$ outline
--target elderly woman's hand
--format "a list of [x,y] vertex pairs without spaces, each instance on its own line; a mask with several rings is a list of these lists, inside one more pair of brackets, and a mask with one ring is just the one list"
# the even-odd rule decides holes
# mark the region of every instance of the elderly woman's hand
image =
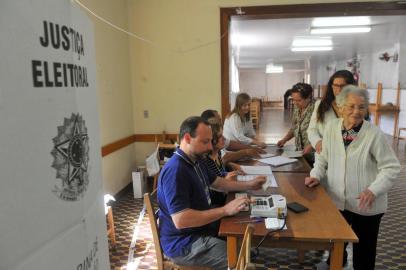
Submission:
[[311,144],[307,144],[309,145],[305,146],[302,152],[303,155],[310,154],[312,152],[313,148],[312,148]]
[[316,178],[312,177],[306,177],[305,180],[305,185],[308,187],[314,187],[318,185],[319,185],[320,181]]
[[371,207],[373,202],[375,201],[375,197],[377,197],[368,189],[365,190],[359,194],[358,198],[359,200],[359,206],[358,206],[361,211],[366,211]]
[[316,152],[319,154],[321,153],[322,149],[322,140],[320,140],[316,143],[315,148]]

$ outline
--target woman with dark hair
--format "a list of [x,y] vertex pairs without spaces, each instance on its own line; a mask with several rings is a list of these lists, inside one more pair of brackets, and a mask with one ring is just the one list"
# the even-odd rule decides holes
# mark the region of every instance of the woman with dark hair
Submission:
[[322,149],[322,141],[325,125],[330,121],[334,119],[339,118],[339,111],[335,100],[336,96],[340,93],[343,87],[347,85],[352,85],[356,84],[353,74],[347,70],[339,70],[332,75],[329,80],[327,85],[327,89],[325,94],[321,101],[316,101],[314,109],[307,132],[309,141],[316,151],[318,153],[320,153]]
[[296,83],[290,91],[294,106],[294,110],[292,120],[292,125],[290,129],[286,135],[282,139],[277,142],[277,146],[282,147],[291,139],[294,137],[295,141],[296,150],[302,150],[303,155],[310,164],[314,164],[314,155],[313,148],[309,141],[306,130],[307,131],[314,107],[313,94],[313,88],[309,84],[303,83]]
[[230,113],[225,120],[223,133],[224,137],[230,140],[234,140],[246,144],[254,144],[262,148],[266,147],[265,143],[258,140],[250,118],[250,107],[251,99],[249,95],[245,93],[241,93],[237,95],[234,109]]

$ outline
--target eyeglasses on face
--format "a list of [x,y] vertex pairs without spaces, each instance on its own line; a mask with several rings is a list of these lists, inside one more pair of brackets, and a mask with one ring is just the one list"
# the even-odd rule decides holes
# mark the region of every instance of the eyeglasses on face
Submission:
[[340,88],[341,89],[347,85],[348,84],[332,84],[332,87],[335,88]]
[[359,106],[352,104],[347,104],[343,105],[345,106],[347,110],[351,111],[355,111],[353,110],[358,109],[359,111],[363,111],[362,112],[367,110],[367,106],[365,105],[359,105]]

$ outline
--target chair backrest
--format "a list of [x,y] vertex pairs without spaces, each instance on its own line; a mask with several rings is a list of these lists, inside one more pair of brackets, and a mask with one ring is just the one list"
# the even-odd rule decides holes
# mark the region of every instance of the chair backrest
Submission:
[[251,244],[252,236],[254,229],[254,225],[252,224],[248,224],[245,231],[240,251],[235,269],[238,270],[255,269],[255,267],[251,262]]
[[158,180],[159,178],[160,172],[159,172],[153,176],[153,182],[152,191],[150,195],[153,195],[154,196],[157,191]]
[[160,243],[159,233],[157,220],[156,213],[156,212],[153,205],[151,201],[151,197],[149,193],[145,193],[144,196],[144,201],[147,211],[149,218],[152,233],[155,249],[158,267],[159,270],[165,269],[164,268],[164,259],[162,249]]

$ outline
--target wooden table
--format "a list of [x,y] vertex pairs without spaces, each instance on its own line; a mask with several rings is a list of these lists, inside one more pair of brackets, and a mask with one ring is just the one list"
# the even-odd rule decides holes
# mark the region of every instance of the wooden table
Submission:
[[[323,250],[331,250],[331,258],[330,269],[342,269],[342,259],[344,248],[344,242],[358,242],[358,238],[347,223],[331,200],[322,186],[314,188],[309,188],[304,185],[304,178],[309,174],[299,173],[274,173],[279,186],[270,190],[274,194],[281,194],[286,197],[287,202],[296,201],[308,207],[309,211],[298,214],[288,211],[287,220],[287,230],[272,235],[272,241],[265,241],[264,246],[300,249]],[[219,235],[227,238],[227,249],[228,263],[230,268],[235,266],[237,258],[237,245],[238,239],[243,237],[244,231],[247,224],[235,222],[249,219],[249,212],[242,212],[234,217],[222,218],[220,226]],[[264,236],[268,231],[265,227],[264,221],[260,223],[255,223],[255,229],[253,238],[258,240]],[[229,197],[234,196],[230,194]]]

